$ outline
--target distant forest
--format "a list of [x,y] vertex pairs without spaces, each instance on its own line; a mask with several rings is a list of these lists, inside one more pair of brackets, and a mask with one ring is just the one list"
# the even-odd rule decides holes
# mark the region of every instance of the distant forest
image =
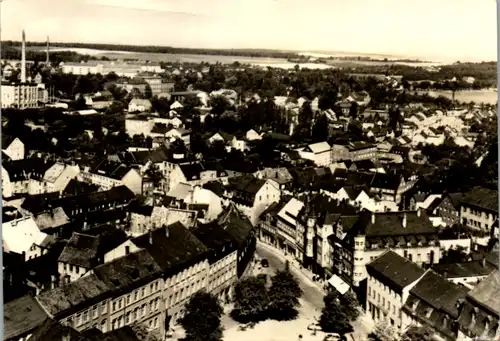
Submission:
[[[115,51],[124,51],[142,53],[158,53],[181,54],[212,55],[250,57],[279,58],[296,58],[300,55],[296,54],[297,53],[262,49],[205,49],[183,48],[178,48],[166,46],[149,46],[127,45],[106,44],[84,43],[67,43],[51,42],[51,46],[63,47],[80,48]],[[22,42],[12,41],[6,41],[2,42],[2,46],[20,47]],[[29,46],[46,46],[46,42],[29,42]]]

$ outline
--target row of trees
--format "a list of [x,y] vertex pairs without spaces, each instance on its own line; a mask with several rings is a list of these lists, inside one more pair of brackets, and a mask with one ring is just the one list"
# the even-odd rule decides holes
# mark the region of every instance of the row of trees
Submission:
[[298,313],[297,309],[300,305],[299,299],[302,293],[297,281],[291,273],[288,262],[283,270],[278,270],[274,276],[269,279],[266,275],[259,275],[255,277],[250,277],[242,280],[235,286],[234,309],[230,314],[236,321],[244,323],[262,321],[270,318],[280,321],[291,320],[297,317]]

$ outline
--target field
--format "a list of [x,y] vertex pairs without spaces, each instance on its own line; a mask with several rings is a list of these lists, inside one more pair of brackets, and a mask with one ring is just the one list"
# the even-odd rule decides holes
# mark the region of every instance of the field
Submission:
[[[455,93],[455,99],[459,102],[465,102],[467,103],[472,102],[480,104],[480,103],[491,104],[496,104],[498,101],[498,93],[491,89],[486,89],[483,90],[459,91]],[[429,91],[428,94],[434,97],[443,96],[452,99],[452,92],[443,90],[441,91]]]
[[[244,57],[238,56],[207,55],[185,54],[157,53],[147,53],[123,51],[110,51],[81,48],[64,48],[52,47],[50,51],[71,51],[83,54],[91,55],[99,58],[104,56],[111,59],[128,59],[147,60],[155,62],[167,62],[196,63],[207,62],[211,64],[218,62],[225,64],[231,64],[236,62],[264,67],[271,67],[289,69],[295,67],[296,63],[292,63],[283,58]],[[402,62],[398,62],[366,61],[344,60],[329,60],[327,64],[311,63],[303,63],[298,65],[302,68],[319,69],[324,69],[340,67],[354,67],[359,66],[397,64],[406,64],[423,66],[427,66],[430,64],[423,63],[415,64]],[[43,47],[31,47],[35,50],[43,50]]]

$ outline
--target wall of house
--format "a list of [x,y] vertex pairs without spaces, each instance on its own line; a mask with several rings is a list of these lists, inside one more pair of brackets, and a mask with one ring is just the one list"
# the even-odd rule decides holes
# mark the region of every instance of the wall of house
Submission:
[[140,250],[131,240],[128,240],[123,243],[112,250],[108,252],[104,255],[104,263],[107,263],[113,261],[113,260],[124,256],[128,254],[128,253],[132,253],[136,252]]
[[8,147],[8,148],[2,150],[13,160],[19,160],[24,159],[25,155],[25,151],[24,144],[17,138],[15,138],[12,142]]
[[447,224],[445,225],[451,226],[457,223],[459,223],[460,219],[460,211],[455,208],[448,197],[444,197],[446,198],[441,202],[439,206],[438,205],[437,213],[441,218],[442,216],[443,222]]
[[491,231],[492,226],[496,219],[498,219],[498,213],[494,213],[482,209],[474,208],[466,205],[462,205],[460,213],[460,221],[465,225],[473,229],[487,233]]
[[440,242],[440,246],[442,251],[446,251],[452,249],[456,250],[458,246],[459,246],[465,249],[464,252],[468,253],[467,254],[471,252],[472,242],[473,241],[469,238],[466,238],[462,239],[446,239],[448,240],[441,239]]
[[105,300],[93,306],[80,311],[65,318],[60,321],[61,324],[72,327],[77,330],[84,330],[95,326],[104,333],[105,332],[109,331],[109,321],[108,317],[109,311],[109,304],[107,300]]
[[129,232],[131,236],[138,236],[143,234],[147,232],[149,228],[151,228],[152,224],[151,223],[151,216],[145,216],[141,214],[134,213],[130,213],[130,230]]
[[137,195],[142,193],[142,178],[139,173],[135,170],[131,169],[121,180],[122,183],[130,189],[133,193]]
[[188,181],[187,180],[183,173],[181,169],[178,165],[172,163],[168,163],[168,165],[166,169],[166,174],[165,176],[167,180],[168,178],[167,184],[168,182],[168,187],[166,190],[167,192],[172,189],[176,187],[179,183],[185,183]]
[[125,122],[125,129],[127,134],[131,137],[135,135],[139,135],[143,134],[146,138],[151,132],[152,128],[152,121],[126,119]]
[[229,254],[215,263],[210,265],[209,272],[209,277],[207,290],[218,298],[223,301],[226,299],[231,297],[232,293],[232,288],[238,279],[237,274],[237,250]]
[[88,269],[74,265],[61,262],[58,262],[58,271],[61,277],[65,276],[69,276],[68,277],[69,282],[73,282],[82,277],[88,273]]
[[122,181],[121,180],[113,179],[103,175],[82,171],[78,176],[81,182],[82,181],[88,181],[93,184],[99,186],[104,190],[108,190],[114,187],[118,186],[123,185]]
[[10,177],[8,173],[4,167],[2,167],[1,175],[2,185],[2,197],[7,198],[11,197],[14,193],[13,189],[13,185],[10,180]]
[[281,192],[279,186],[276,182],[271,180],[267,180],[263,186],[258,190],[255,196],[254,202],[251,215],[250,220],[254,226],[255,226],[261,214],[274,202],[280,202]]
[[63,171],[59,176],[51,185],[50,192],[59,192],[63,191],[71,180],[77,177],[80,172],[80,170],[78,166],[70,166],[66,165],[64,170]]

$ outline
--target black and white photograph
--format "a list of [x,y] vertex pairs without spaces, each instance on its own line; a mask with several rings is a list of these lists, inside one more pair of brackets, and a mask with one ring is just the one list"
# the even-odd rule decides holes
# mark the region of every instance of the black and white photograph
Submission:
[[498,46],[497,1],[491,0],[0,0],[0,70],[2,253],[3,341],[500,341],[499,199],[498,190]]

